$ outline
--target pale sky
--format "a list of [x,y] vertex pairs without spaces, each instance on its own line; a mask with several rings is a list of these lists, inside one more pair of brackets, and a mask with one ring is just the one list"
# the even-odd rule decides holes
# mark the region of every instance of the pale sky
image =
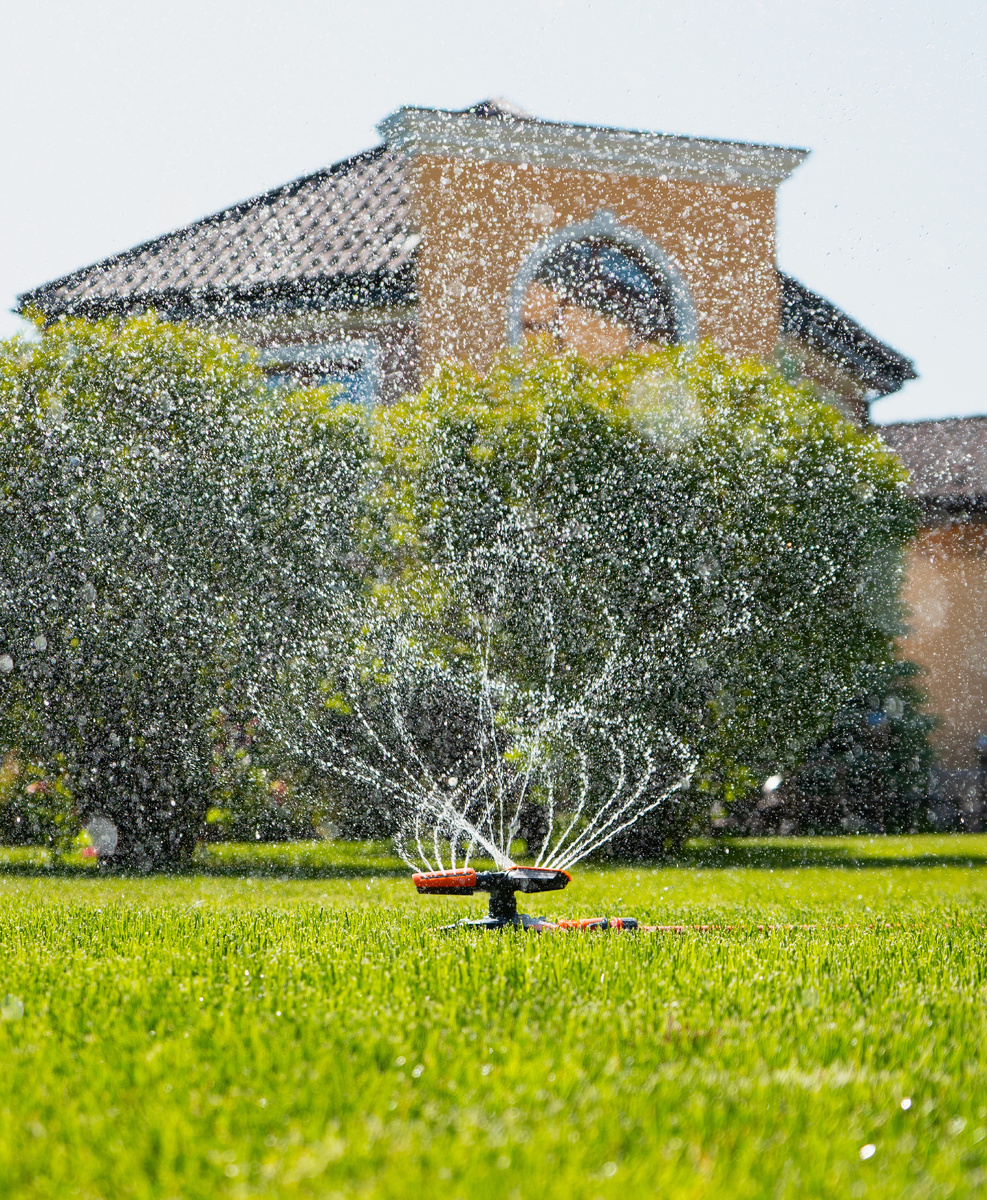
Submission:
[[457,108],[489,96],[501,96],[550,119],[808,147],[812,156],[779,191],[779,264],[915,361],[922,378],[873,407],[879,421],[987,412],[987,385],[980,356],[987,316],[987,239],[982,208],[987,186],[987,73],[984,58],[985,5],[954,0],[937,3],[694,0],[687,5],[655,0],[509,0],[479,5],[456,0],[362,0],[358,5],[309,0],[171,0],[164,5],[109,0],[6,2],[0,26],[0,96],[6,119],[0,146],[0,335],[15,331],[20,322],[8,314],[17,293],[377,143],[374,123],[403,104]]

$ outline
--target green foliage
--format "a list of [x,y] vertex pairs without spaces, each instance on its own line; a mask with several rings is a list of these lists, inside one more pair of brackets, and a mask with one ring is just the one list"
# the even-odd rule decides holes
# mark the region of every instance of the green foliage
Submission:
[[[71,836],[79,820],[102,814],[119,826],[121,859],[143,866],[187,856],[211,808],[227,830],[270,834],[281,817],[297,832],[328,819],[364,836],[381,829],[410,773],[433,782],[458,763],[472,769],[491,748],[506,765],[523,761],[555,712],[546,771],[523,804],[522,836],[536,838],[553,788],[562,806],[633,774],[644,805],[687,776],[694,783],[674,804],[674,839],[688,834],[695,811],[744,794],[768,772],[793,770],[866,677],[892,663],[900,548],[915,526],[896,460],[828,408],[763,365],[730,363],[710,348],[677,349],[596,366],[571,358],[503,359],[484,378],[453,366],[420,394],[366,418],[320,389],[271,393],[243,345],[149,316],[123,321],[61,321],[33,341],[0,346],[0,747],[37,766],[47,800],[62,806],[43,818],[48,841]],[[484,748],[475,739],[479,703],[491,706]],[[399,788],[381,785],[398,762]]]
[[[619,647],[620,663],[595,699],[629,728],[671,731],[697,762],[690,800],[678,800],[676,837],[688,831],[688,810],[741,797],[769,773],[795,768],[859,690],[868,672],[890,668],[899,621],[898,591],[902,548],[916,528],[916,511],[904,494],[903,469],[873,436],[854,428],[805,387],[793,387],[773,370],[752,361],[734,365],[710,347],[681,348],[594,365],[572,358],[503,359],[483,378],[462,367],[449,367],[424,391],[376,414],[374,431],[380,468],[375,529],[383,574],[378,603],[414,616],[416,636],[446,662],[476,660],[476,627],[484,630],[484,670],[521,688],[529,698],[549,685],[561,698],[578,699]],[[509,571],[496,552],[507,528],[514,542]]]
[[212,808],[207,812],[204,836],[207,840],[276,842],[314,837],[316,827],[327,818],[316,799],[302,787],[296,773],[274,753],[269,740],[263,736],[259,719],[255,716],[240,723],[221,710],[213,712],[213,786],[211,792]]
[[918,669],[908,661],[870,670],[856,701],[839,712],[828,735],[811,751],[805,764],[753,815],[753,826],[776,829],[783,821],[789,831],[835,833],[865,829],[875,832],[897,833],[927,828],[930,773],[934,763],[934,751],[928,736],[936,722],[922,710],[924,695],[913,681]]
[[0,768],[0,844],[12,845],[25,844],[45,845],[56,855],[65,851],[79,831],[78,816],[62,763],[56,758],[47,769],[36,763],[22,761],[16,752],[8,751]]
[[252,683],[283,653],[284,641],[309,609],[313,580],[341,580],[353,522],[347,511],[359,419],[320,390],[270,396],[251,352],[237,342],[147,316],[120,321],[64,320],[44,330],[38,342],[13,341],[0,346],[0,656],[0,743],[65,781],[81,818],[99,813],[115,822],[120,832],[119,858],[140,867],[190,854],[207,809],[214,782],[210,715],[218,703],[239,714],[247,709]]
[[[567,891],[539,898],[551,914],[631,913],[652,922],[714,926],[682,934],[443,937],[433,931],[441,922],[482,909],[484,901],[417,897],[407,878],[284,878],[289,845],[271,854],[273,878],[3,879],[0,889],[4,976],[0,991],[0,1109],[8,1115],[0,1155],[4,1195],[16,1200],[64,1197],[207,1200],[321,1200],[336,1195],[391,1200],[432,1192],[493,1200],[652,1200],[654,1196],[771,1198],[977,1196],[987,1175],[987,1021],[983,927],[987,897],[984,837],[839,840],[852,856],[873,856],[867,869],[580,870]],[[360,870],[344,847],[338,863]],[[909,866],[926,859],[963,865]]]

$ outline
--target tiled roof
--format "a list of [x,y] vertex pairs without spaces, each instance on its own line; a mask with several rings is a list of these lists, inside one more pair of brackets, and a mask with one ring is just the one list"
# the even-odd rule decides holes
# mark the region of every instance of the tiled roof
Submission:
[[987,509],[987,417],[971,417],[886,425],[878,430],[885,444],[899,455],[911,475],[909,491],[929,509],[950,512],[979,511]]
[[897,391],[908,380],[918,378],[913,362],[878,339],[833,304],[810,290],[793,278],[779,271],[782,294],[781,313],[782,332],[810,345],[835,362],[852,376],[881,396]]
[[204,218],[190,225],[30,291],[19,298],[22,307],[35,306],[51,317],[65,313],[91,316],[148,306],[178,317],[211,310],[229,316],[282,309],[407,303],[414,299],[413,252],[418,240],[411,226],[405,156],[380,147]]

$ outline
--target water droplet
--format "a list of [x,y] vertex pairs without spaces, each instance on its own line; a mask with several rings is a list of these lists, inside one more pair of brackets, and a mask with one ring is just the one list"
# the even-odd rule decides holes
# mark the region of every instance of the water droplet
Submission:
[[24,1015],[24,1002],[18,997],[7,993],[0,1001],[0,1019],[7,1021],[20,1020]]
[[95,814],[84,823],[84,829],[98,855],[102,857],[112,856],[115,852],[118,844],[119,836],[117,826],[107,817]]

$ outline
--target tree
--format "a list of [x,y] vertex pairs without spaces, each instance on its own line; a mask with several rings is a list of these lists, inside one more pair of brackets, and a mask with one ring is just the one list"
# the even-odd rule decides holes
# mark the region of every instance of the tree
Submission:
[[286,691],[307,725],[302,742],[311,758],[355,784],[436,845],[497,837],[502,855],[525,821],[538,839],[559,813],[576,814],[578,851],[675,802],[687,808],[742,796],[766,774],[797,765],[870,672],[892,662],[901,549],[916,527],[900,464],[876,440],[763,364],[734,364],[708,347],[674,349],[595,366],[574,358],[503,359],[485,376],[451,366],[420,394],[376,413],[371,555],[379,570],[348,660],[312,642],[301,656],[327,689],[322,702],[298,676]]
[[234,340],[158,320],[154,314],[122,321],[62,320],[44,330],[37,341],[14,340],[0,347],[0,729],[3,745],[69,787],[79,819],[102,816],[117,826],[117,860],[145,868],[189,855],[209,805],[216,763],[214,731],[230,712],[241,720],[254,680],[271,668],[311,613],[315,587],[347,587],[362,424],[352,409],[335,409],[325,389],[275,394],[265,387],[253,353]]

